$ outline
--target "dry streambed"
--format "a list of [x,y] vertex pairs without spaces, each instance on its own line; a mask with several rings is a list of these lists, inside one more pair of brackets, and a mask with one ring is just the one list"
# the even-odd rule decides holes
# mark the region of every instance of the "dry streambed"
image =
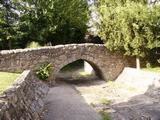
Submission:
[[[126,69],[128,70],[124,70],[122,74],[120,75],[116,81],[112,82],[99,81],[97,80],[84,83],[73,84],[77,91],[78,90],[80,95],[84,98],[86,102],[92,106],[97,111],[102,111],[108,113],[110,117],[110,119],[115,120],[160,120],[160,97],[159,78],[160,78],[158,74],[148,73],[140,71],[141,72],[130,69]],[[129,77],[130,75],[130,79],[128,79]],[[104,119],[108,120],[108,118]]]
[[[111,81],[107,82],[100,80],[88,79],[86,80],[80,79],[80,81],[74,80],[69,80],[67,84],[63,85],[65,83],[63,82],[62,81],[62,86],[57,85],[58,89],[59,90],[54,90],[50,92],[51,94],[55,93],[57,95],[50,95],[49,94],[49,98],[53,96],[51,100],[49,99],[48,98],[49,102],[49,103],[53,103],[58,109],[62,105],[62,109],[58,111],[62,111],[61,110],[64,112],[59,112],[55,115],[58,115],[58,113],[62,113],[63,115],[67,114],[70,118],[65,120],[71,120],[71,118],[77,119],[77,120],[82,120],[81,118],[79,119],[78,118],[77,116],[73,117],[72,114],[68,114],[68,108],[65,112],[64,109],[64,105],[66,108],[69,102],[66,102],[66,98],[71,103],[68,107],[69,108],[72,107],[74,112],[77,110],[77,115],[79,115],[79,110],[82,110],[80,109],[76,109],[75,105],[80,105],[79,108],[82,108],[80,97],[83,101],[84,108],[88,105],[84,103],[88,103],[91,107],[92,106],[93,111],[96,111],[101,113],[103,118],[105,119],[102,120],[160,120],[160,75],[158,74],[147,72],[142,71],[138,71],[134,69],[129,68],[125,68],[123,72],[121,74],[116,80],[111,82]],[[78,99],[74,100],[72,95],[74,95],[67,92],[67,89],[71,90]],[[53,110],[49,110],[54,113],[58,112],[54,105]],[[52,99],[55,99],[59,102],[59,105],[54,102]],[[90,110],[87,108],[88,113],[94,113],[89,111],[92,109],[90,107]],[[60,96],[60,100],[57,100],[57,96]],[[67,104],[66,105],[62,104],[62,102],[62,101]],[[96,113],[90,115],[90,118],[92,115],[96,115]],[[84,120],[90,120],[85,118],[84,116]],[[62,90],[61,94],[58,93]],[[52,89],[57,89],[56,87]],[[65,96],[68,95],[68,97]],[[55,112],[52,111],[55,110]],[[52,116],[51,119],[53,119]],[[60,117],[62,116],[61,114]]]

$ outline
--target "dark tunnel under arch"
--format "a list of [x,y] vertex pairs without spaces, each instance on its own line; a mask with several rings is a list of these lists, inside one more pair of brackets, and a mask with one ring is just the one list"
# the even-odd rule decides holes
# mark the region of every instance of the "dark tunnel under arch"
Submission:
[[95,63],[92,62],[88,60],[84,59],[79,59],[75,60],[64,65],[59,69],[56,75],[56,79],[58,75],[61,71],[67,71],[68,68],[70,71],[70,67],[67,66],[75,67],[72,69],[75,70],[73,69],[78,69],[82,68],[82,65],[84,68],[84,62],[87,62],[92,68],[94,72],[93,72],[99,79],[103,79],[104,81],[104,78],[102,72]]

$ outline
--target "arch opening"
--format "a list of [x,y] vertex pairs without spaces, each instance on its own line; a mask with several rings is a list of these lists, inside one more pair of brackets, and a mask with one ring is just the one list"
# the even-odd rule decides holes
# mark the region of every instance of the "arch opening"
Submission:
[[71,82],[84,82],[94,80],[103,80],[103,76],[101,70],[99,69],[97,65],[90,61],[83,59],[79,59],[77,60],[72,62],[65,65],[61,68],[60,69],[57,74],[55,79],[57,83],[58,82],[60,81]]

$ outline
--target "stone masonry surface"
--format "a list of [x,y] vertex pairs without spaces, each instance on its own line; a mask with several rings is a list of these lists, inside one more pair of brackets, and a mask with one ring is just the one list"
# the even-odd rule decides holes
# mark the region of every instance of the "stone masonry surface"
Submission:
[[43,83],[35,77],[31,71],[27,70],[20,75],[20,76],[13,84],[10,88],[5,91],[0,97],[0,120],[40,120],[44,105],[44,98],[47,94],[49,89],[47,85]]
[[0,71],[6,71],[13,72],[17,71],[17,72],[30,69],[30,70],[34,70],[38,68],[41,65],[45,63],[51,63],[53,69],[52,74],[50,80],[52,80],[54,84],[54,79],[61,68],[68,64],[80,59],[82,59],[88,62],[93,68],[99,77],[103,78],[106,80],[114,80],[122,71],[125,66],[131,66],[133,59],[128,60],[128,58],[127,58],[118,52],[111,52],[105,48],[105,46],[101,44],[69,44],[67,45],[61,45],[49,47],[36,48],[30,49],[26,49],[8,50],[10,51],[6,50],[0,52]]

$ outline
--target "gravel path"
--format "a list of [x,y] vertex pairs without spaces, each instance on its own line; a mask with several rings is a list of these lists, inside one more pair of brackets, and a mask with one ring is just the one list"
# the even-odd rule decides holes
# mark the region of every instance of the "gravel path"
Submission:
[[126,68],[117,79],[116,81],[112,82],[107,82],[98,80],[80,81],[82,82],[76,81],[68,81],[68,84],[61,84],[58,86],[51,89],[46,100],[47,104],[46,108],[48,108],[48,112],[45,116],[45,120],[101,120],[101,116],[95,112],[98,111],[104,111],[110,115],[111,120],[160,120],[160,74],[142,71],[137,71],[136,69]]
[[81,96],[75,88],[70,85],[65,84],[61,84],[57,86],[50,89],[49,93],[46,100],[46,105],[47,111],[44,118],[46,120],[101,120],[101,118],[99,114],[90,106],[86,103],[82,96]]

